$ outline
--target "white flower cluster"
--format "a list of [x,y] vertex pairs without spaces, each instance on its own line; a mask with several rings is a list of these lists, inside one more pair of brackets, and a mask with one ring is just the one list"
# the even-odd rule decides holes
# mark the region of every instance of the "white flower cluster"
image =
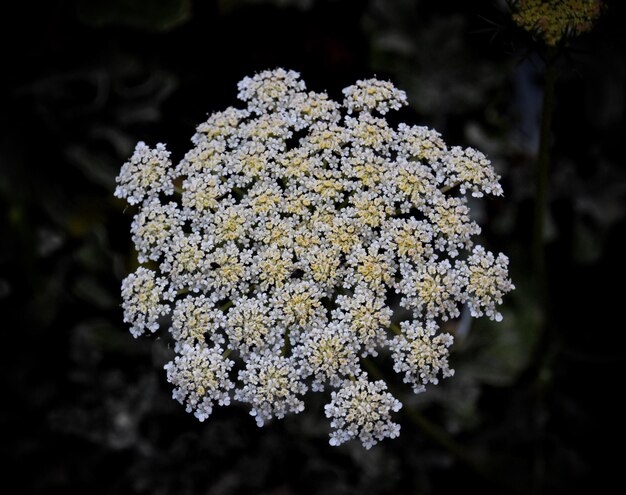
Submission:
[[351,439],[358,438],[367,450],[385,437],[394,438],[400,434],[400,425],[391,421],[391,412],[398,412],[403,405],[387,391],[387,385],[381,380],[370,382],[364,375],[352,380],[346,381],[338,391],[332,391],[331,402],[325,406],[326,416],[331,419],[331,427],[336,429],[330,434],[330,444],[334,446],[339,445]]
[[449,368],[448,360],[449,348],[453,342],[452,335],[445,333],[436,335],[437,329],[433,322],[429,322],[427,328],[422,328],[416,321],[408,322],[401,322],[401,333],[392,340],[390,347],[393,352],[394,370],[399,373],[405,372],[404,382],[412,384],[415,394],[424,391],[427,383],[437,384],[439,372],[445,378],[453,375],[455,371]]
[[[228,405],[231,399],[247,403],[258,424],[304,410],[304,393],[331,388],[332,398],[325,411],[332,425],[331,444],[336,445],[357,437],[367,449],[385,437],[397,437],[400,427],[390,418],[401,406],[382,381],[369,382],[361,361],[389,349],[396,369],[416,392],[452,373],[447,360],[453,336],[438,331],[440,321],[459,316],[459,307],[466,304],[473,315],[501,319],[496,307],[513,286],[508,278],[506,256],[492,254],[471,240],[481,230],[471,219],[466,195],[502,194],[498,178],[486,157],[473,149],[448,148],[437,132],[418,126],[392,126],[381,116],[406,104],[406,95],[388,82],[367,79],[345,89],[343,105],[333,101],[324,93],[307,92],[297,73],[280,69],[245,78],[239,85],[239,98],[248,104],[246,109],[231,108],[211,115],[192,138],[193,147],[176,166],[162,144],[151,150],[141,142],[119,176],[115,195],[139,206],[131,228],[141,267],[122,282],[124,316],[134,336],[157,329],[161,320],[169,313],[177,357],[166,366],[168,379],[175,387],[173,396],[203,421],[216,405]],[[393,321],[396,301],[410,317],[404,322]]]
[[185,341],[183,344],[177,347],[179,354],[173,362],[168,363],[165,367],[168,379],[175,387],[173,394],[173,398],[186,405],[187,412],[194,412],[195,416],[202,421],[210,416],[215,401],[220,405],[228,405],[230,401],[229,391],[235,386],[229,378],[229,373],[233,366],[233,361],[224,357],[222,349],[218,346],[211,348],[203,344],[192,345]]

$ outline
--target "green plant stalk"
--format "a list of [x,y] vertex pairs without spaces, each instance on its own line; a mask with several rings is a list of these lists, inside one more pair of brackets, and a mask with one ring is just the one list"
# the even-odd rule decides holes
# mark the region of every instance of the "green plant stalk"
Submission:
[[[549,280],[547,270],[545,243],[545,226],[548,215],[551,162],[552,128],[557,73],[556,64],[559,50],[555,47],[548,47],[546,54],[546,63],[539,146],[536,169],[536,187],[534,216],[533,261],[536,280],[536,286],[538,301],[543,317],[538,340],[532,354],[531,367],[520,376],[520,381],[531,380],[537,393],[536,399],[540,404],[542,395],[541,390],[545,389],[548,385],[542,377],[549,368],[554,355],[554,336],[555,328],[551,319],[551,310],[549,298]],[[538,493],[544,469],[541,443],[537,444],[533,469],[533,474],[529,482],[529,493]],[[535,427],[540,430],[541,426],[538,422]]]
[[[418,411],[405,405],[402,408],[404,415],[420,429],[427,437],[446,450],[455,458],[473,471],[482,478],[491,482],[494,482],[492,474],[487,467],[474,455],[457,442],[444,430],[429,420]],[[380,379],[384,378],[382,373],[378,368],[374,362],[367,358],[361,359],[364,367],[373,378]]]
[[548,208],[548,203],[551,153],[552,125],[556,79],[557,79],[556,64],[557,53],[555,48],[549,48],[546,54],[546,67],[540,131],[540,140],[535,173],[535,193],[534,216],[533,249],[533,262],[541,292],[545,292],[546,272],[545,245],[545,227]]
[[291,350],[290,340],[289,339],[290,327],[287,327],[284,336],[284,341],[283,346],[281,352],[282,356],[287,356],[290,354]]
[[455,458],[485,480],[495,483],[497,481],[493,479],[493,474],[474,454],[458,443],[444,430],[428,419],[418,411],[416,409],[404,406],[403,411],[404,415],[420,429],[426,436],[446,450]]
[[557,48],[551,47],[546,50],[546,70],[544,86],[544,97],[542,113],[539,150],[536,169],[536,189],[534,219],[533,256],[534,287],[537,303],[542,317],[537,338],[528,367],[518,378],[518,383],[532,382],[539,378],[549,361],[552,349],[555,329],[551,321],[546,257],[545,246],[545,220],[547,216],[550,172],[552,119],[557,75],[556,70]]

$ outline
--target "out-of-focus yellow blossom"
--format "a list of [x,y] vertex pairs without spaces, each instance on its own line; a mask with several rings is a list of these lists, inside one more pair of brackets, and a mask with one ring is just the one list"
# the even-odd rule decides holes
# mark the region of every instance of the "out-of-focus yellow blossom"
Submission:
[[555,46],[564,38],[577,36],[590,30],[600,15],[603,7],[603,2],[599,0],[516,0],[514,4],[515,11],[512,18],[518,25],[544,41],[548,46]]

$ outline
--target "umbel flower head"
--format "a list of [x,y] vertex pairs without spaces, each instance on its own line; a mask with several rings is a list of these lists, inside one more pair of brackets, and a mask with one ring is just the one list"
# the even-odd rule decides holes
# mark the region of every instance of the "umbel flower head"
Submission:
[[[394,361],[394,368],[416,393],[452,374],[448,360],[452,336],[439,331],[441,321],[456,317],[464,304],[474,316],[501,320],[497,307],[513,286],[507,275],[508,259],[502,254],[494,255],[472,241],[481,230],[470,217],[467,196],[502,195],[499,178],[484,155],[475,150],[447,146],[437,132],[424,127],[388,124],[383,115],[406,104],[406,95],[390,83],[374,79],[361,81],[345,89],[343,103],[333,101],[324,93],[308,92],[298,73],[277,68],[239,82],[239,97],[248,106],[215,113],[197,128],[191,150],[175,166],[162,143],[151,149],[141,142],[121,171],[115,195],[138,207],[131,230],[141,265],[122,285],[124,317],[136,337],[168,324],[177,357],[166,366],[167,378],[174,386],[173,397],[203,421],[215,407],[237,401],[247,404],[258,425],[304,410],[306,391],[331,391],[325,411],[331,426],[330,444],[335,445],[358,438],[367,449],[385,437],[397,437],[400,427],[391,417],[402,405],[389,391],[384,381],[371,381],[362,368],[363,360],[386,351]],[[408,318],[394,318],[398,303]]]
[[543,40],[548,46],[556,46],[562,39],[575,37],[591,29],[601,14],[604,4],[603,0],[512,0],[514,10],[513,19],[518,25],[538,38]]

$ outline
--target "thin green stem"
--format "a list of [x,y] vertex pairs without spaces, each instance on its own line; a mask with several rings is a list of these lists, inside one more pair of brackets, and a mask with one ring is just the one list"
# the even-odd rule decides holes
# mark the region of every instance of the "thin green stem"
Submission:
[[543,317],[538,341],[535,346],[533,359],[529,362],[533,363],[528,369],[528,373],[524,373],[520,379],[536,375],[542,368],[551,344],[551,333],[554,329],[549,320],[550,316],[550,311],[545,241],[546,220],[549,210],[549,193],[551,160],[552,126],[557,76],[558,47],[547,47],[545,54],[545,67],[544,90],[542,109],[539,146],[535,170],[535,194],[532,253],[534,288],[538,304]]
[[540,140],[535,173],[535,197],[534,220],[533,253],[534,266],[541,291],[545,289],[546,266],[545,255],[545,222],[548,211],[548,201],[551,154],[552,127],[555,89],[557,76],[556,67],[557,52],[555,48],[550,48],[546,55],[546,63],[540,134]]
[[232,303],[234,302],[229,300],[219,308],[221,311],[225,311],[232,307],[234,303]]
[[544,85],[544,97],[542,113],[539,150],[537,159],[536,174],[536,189],[534,219],[534,231],[532,256],[536,299],[543,320],[539,323],[539,335],[527,368],[518,379],[519,383],[536,380],[546,368],[554,344],[555,328],[551,321],[545,247],[545,220],[547,216],[549,188],[552,115],[553,111],[556,77],[557,48],[548,48],[546,55],[546,71]]
[[405,406],[402,410],[405,416],[415,424],[426,436],[445,449],[460,462],[467,466],[475,472],[481,477],[487,480],[492,480],[492,474],[489,469],[470,452],[457,442],[444,430],[428,419],[415,409]]
[[455,184],[447,186],[444,187],[440,189],[440,192],[444,193],[448,192],[458,186],[461,183],[455,183]]
[[[402,410],[406,417],[414,423],[426,436],[445,449],[454,457],[459,461],[467,466],[483,478],[488,480],[492,480],[491,474],[484,464],[457,442],[444,430],[426,418],[418,411],[404,405]],[[374,379],[384,379],[383,375],[374,362],[365,357],[362,361],[363,366]],[[399,329],[397,325],[393,324],[395,327]]]
[[403,333],[400,326],[399,325],[395,323],[391,323],[389,327],[391,331],[398,335],[403,335]]
[[284,356],[288,356],[288,353],[289,355],[291,349],[289,337],[290,329],[288,326],[285,331],[284,337],[284,341],[282,349],[282,355]]
[[[529,359],[529,366],[518,376],[518,384],[527,386],[532,384],[532,389],[535,393],[536,411],[542,410],[545,391],[550,385],[549,377],[558,344],[557,327],[554,323],[550,300],[549,281],[545,245],[545,225],[549,210],[549,197],[552,133],[552,126],[557,75],[558,48],[549,48],[546,53],[546,63],[539,146],[536,169],[536,186],[534,216],[533,259],[536,297],[543,318],[538,329],[539,334]],[[530,478],[526,493],[538,493],[543,475],[544,464],[543,457],[543,444],[537,441],[535,447],[533,474]],[[539,413],[533,416],[538,439],[543,428]]]

